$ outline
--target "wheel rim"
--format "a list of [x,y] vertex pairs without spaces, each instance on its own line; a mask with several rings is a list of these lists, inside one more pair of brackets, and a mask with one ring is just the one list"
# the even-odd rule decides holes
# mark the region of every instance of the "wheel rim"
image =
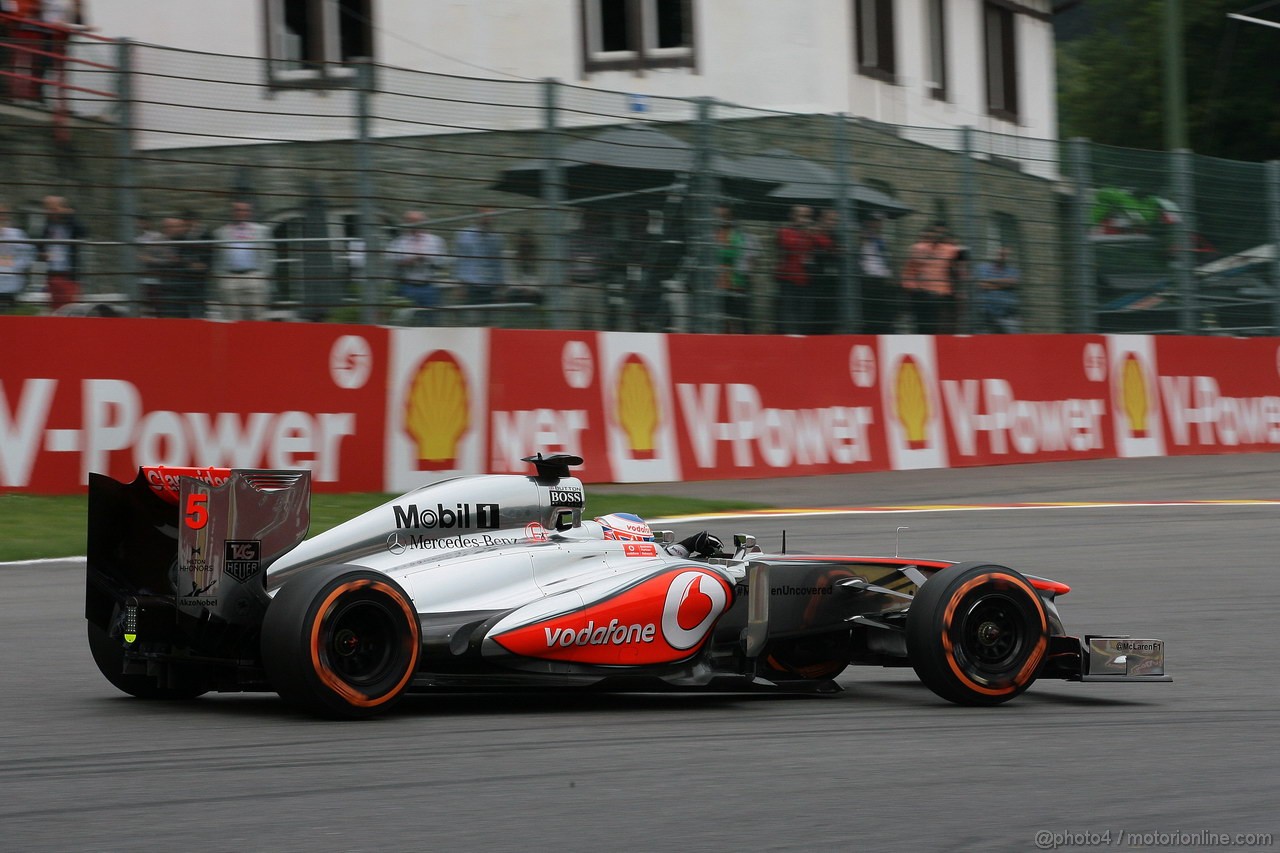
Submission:
[[334,674],[353,687],[365,688],[377,684],[387,677],[396,665],[397,651],[401,645],[395,612],[383,601],[360,598],[342,602],[336,607],[327,621],[324,648],[325,663]]
[[978,595],[966,608],[958,630],[960,651],[972,667],[986,674],[1004,674],[1018,666],[1027,647],[1028,632],[1023,606],[1002,592]]

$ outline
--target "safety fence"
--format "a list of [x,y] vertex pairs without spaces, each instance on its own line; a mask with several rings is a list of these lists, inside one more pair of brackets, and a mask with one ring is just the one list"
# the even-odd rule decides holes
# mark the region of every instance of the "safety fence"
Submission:
[[68,494],[82,490],[91,471],[129,480],[140,465],[309,468],[318,490],[401,492],[452,474],[527,472],[523,458],[535,452],[579,454],[586,461],[578,474],[588,482],[671,482],[1151,456],[1280,450],[1280,339],[1119,334],[974,336],[850,335],[753,337],[469,328],[419,329],[368,325],[232,323],[183,320],[0,317],[0,333],[8,352],[0,368],[0,489]]
[[[455,77],[369,64],[333,67],[324,88],[291,83],[259,60],[71,36],[58,97],[68,105],[61,121],[39,104],[0,98],[0,140],[12,165],[0,172],[0,194],[25,234],[0,238],[0,293],[16,290],[19,311],[467,326],[686,332],[815,333],[1005,332],[1155,332],[1259,335],[1280,330],[1280,165],[1223,161],[1183,152],[1160,153],[951,128],[890,126],[849,116],[786,113],[699,99],[640,96],[554,82]],[[235,204],[248,204],[247,227],[235,230]]]

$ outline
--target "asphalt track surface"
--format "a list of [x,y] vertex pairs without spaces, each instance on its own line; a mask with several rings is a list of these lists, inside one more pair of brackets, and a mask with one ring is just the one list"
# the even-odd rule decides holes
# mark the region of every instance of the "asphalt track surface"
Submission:
[[[850,669],[839,680],[845,691],[821,698],[744,695],[458,695],[413,697],[387,718],[357,723],[321,722],[289,712],[273,695],[227,695],[167,706],[118,695],[93,667],[84,639],[81,569],[57,564],[0,568],[0,621],[10,648],[0,664],[0,846],[7,850],[555,851],[710,850],[1033,850],[1039,833],[1280,833],[1278,756],[1280,692],[1275,675],[1280,586],[1276,563],[1280,506],[1235,504],[766,518],[709,524],[718,533],[751,530],[774,548],[785,525],[793,550],[884,553],[901,525],[904,554],[990,559],[1063,580],[1075,588],[1060,603],[1069,630],[1164,638],[1175,683],[1150,685],[1039,683],[1015,702],[993,709],[961,709],[937,699],[906,670]],[[687,494],[731,494],[795,507],[1050,501],[1280,500],[1280,454],[1209,459],[1112,461],[681,487]],[[1175,840],[1150,849],[1188,848]]]

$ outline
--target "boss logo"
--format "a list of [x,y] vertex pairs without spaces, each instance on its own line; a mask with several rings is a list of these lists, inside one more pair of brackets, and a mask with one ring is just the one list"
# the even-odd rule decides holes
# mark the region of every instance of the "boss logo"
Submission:
[[580,508],[585,506],[585,499],[582,491],[575,489],[550,489],[550,501],[553,506],[575,507]]

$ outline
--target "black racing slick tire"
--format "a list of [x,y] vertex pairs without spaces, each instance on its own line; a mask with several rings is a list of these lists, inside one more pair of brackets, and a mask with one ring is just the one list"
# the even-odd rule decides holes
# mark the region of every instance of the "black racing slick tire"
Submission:
[[909,661],[922,682],[940,697],[961,705],[997,705],[1018,696],[1034,682],[1045,659],[1049,635],[1047,614],[1039,594],[1020,573],[1002,566],[980,562],[961,563],[941,570],[926,581],[912,601],[907,615],[906,640]]
[[284,700],[301,709],[325,717],[348,718],[368,717],[388,710],[404,694],[416,670],[420,649],[420,627],[413,603],[397,582],[381,573],[349,566],[334,565],[312,569],[285,583],[268,607],[263,624],[261,650],[268,681]]
[[193,699],[208,692],[197,673],[171,665],[164,673],[163,679],[148,674],[128,674],[124,672],[125,661],[124,648],[120,640],[112,638],[106,630],[90,620],[87,624],[87,637],[92,657],[105,678],[120,691],[140,699],[180,701]]

